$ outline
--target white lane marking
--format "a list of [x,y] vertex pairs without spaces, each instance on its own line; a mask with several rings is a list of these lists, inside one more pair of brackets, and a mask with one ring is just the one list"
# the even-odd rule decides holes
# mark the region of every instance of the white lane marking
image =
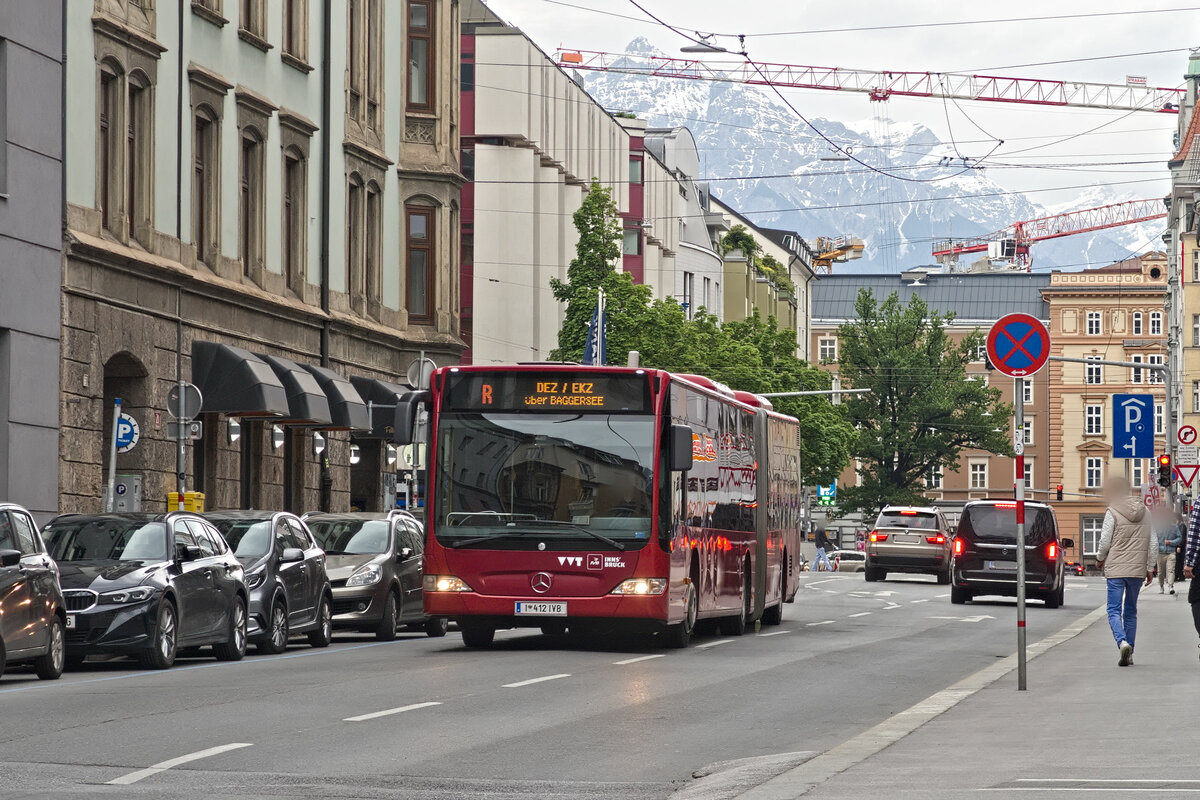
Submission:
[[950,593],[944,593],[946,594],[941,594],[934,596],[937,598],[943,598],[950,597]]
[[217,755],[226,752],[252,746],[252,743],[230,743],[170,759],[140,770],[123,775],[107,782],[107,785],[129,785],[183,764]]
[[538,683],[569,677],[572,675],[564,673],[540,677],[503,685],[502,688],[517,688]]
[[698,649],[703,649],[717,646],[733,642],[733,639],[720,639],[695,646]]
[[615,662],[612,663],[615,665],[626,665],[645,661],[665,657],[665,654],[653,654],[639,657],[635,657]]
[[847,593],[851,596],[860,597],[866,596],[870,596],[873,594],[869,592],[859,591],[854,591]]
[[833,624],[835,620],[826,620],[818,622],[808,623],[807,626],[810,627],[822,625]]
[[815,586],[819,584],[828,582],[833,581],[846,580],[851,579],[844,576],[842,577],[833,577],[815,581],[808,581],[805,585],[810,587]]
[[849,615],[849,618],[856,618],[866,616],[871,614],[872,612],[868,611],[864,611],[866,612],[861,612],[854,614]]
[[360,722],[429,707],[441,705],[441,702],[424,702],[395,708],[383,710],[346,718],[342,721],[351,722]]
[[759,637],[768,637],[780,635],[787,634],[791,632],[790,630],[779,630],[777,631],[762,633],[758,634]]
[[881,609],[885,611],[901,607],[899,604],[892,603],[889,601],[890,604]]
[[926,598],[924,599],[913,600],[909,602],[915,604],[920,603],[925,603],[930,601],[930,598]]
[[[837,775],[867,760],[978,692],[999,680],[1016,668],[1016,654],[1012,654],[917,703],[847,741],[804,763],[740,795],[740,800],[790,800],[803,795]],[[1101,606],[1058,632],[1028,646],[1029,657],[1033,658],[1076,636],[1106,616],[1106,608]]]

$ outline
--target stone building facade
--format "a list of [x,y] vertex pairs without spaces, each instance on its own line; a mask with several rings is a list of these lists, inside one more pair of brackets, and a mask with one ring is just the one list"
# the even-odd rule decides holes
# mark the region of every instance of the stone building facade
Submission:
[[21,503],[44,519],[58,508],[58,397],[59,326],[62,202],[62,52],[60,3],[0,3],[0,500]]
[[396,457],[387,444],[389,408],[368,420],[366,402],[385,403],[402,391],[407,369],[422,351],[439,364],[457,363],[462,346],[458,328],[459,125],[457,0],[348,0],[196,0],[183,4],[122,0],[67,3],[67,227],[63,258],[60,509],[90,511],[100,509],[114,397],[120,397],[141,428],[141,443],[117,459],[117,472],[140,482],[144,509],[161,509],[176,484],[176,443],[167,437],[166,393],[181,378],[204,391],[203,439],[187,447],[185,486],[205,492],[209,508],[376,509],[391,503]]

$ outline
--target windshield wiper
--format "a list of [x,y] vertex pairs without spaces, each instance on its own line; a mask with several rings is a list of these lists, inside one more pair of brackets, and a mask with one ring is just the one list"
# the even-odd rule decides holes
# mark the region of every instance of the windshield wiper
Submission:
[[602,535],[581,524],[567,521],[537,519],[537,520],[522,521],[521,525],[532,525],[568,527],[578,530],[621,551],[627,549],[623,543]]
[[524,535],[524,531],[511,530],[479,536],[447,544],[445,546],[451,548],[456,548],[468,546],[492,540],[514,536]]

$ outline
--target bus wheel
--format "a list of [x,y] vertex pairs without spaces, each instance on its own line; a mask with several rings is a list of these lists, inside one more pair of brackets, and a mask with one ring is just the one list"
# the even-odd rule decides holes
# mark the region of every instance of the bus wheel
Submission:
[[678,649],[687,648],[695,631],[696,620],[698,612],[698,600],[694,582],[689,579],[686,590],[686,608],[684,621],[667,627],[665,638],[668,647]]
[[459,625],[464,645],[470,648],[489,648],[493,643],[496,628],[489,625],[474,623],[460,622]]
[[742,592],[742,601],[740,605],[739,612],[736,616],[722,618],[719,624],[722,633],[729,636],[742,636],[746,631],[749,612],[748,606],[751,600],[749,571],[747,569],[744,573]]

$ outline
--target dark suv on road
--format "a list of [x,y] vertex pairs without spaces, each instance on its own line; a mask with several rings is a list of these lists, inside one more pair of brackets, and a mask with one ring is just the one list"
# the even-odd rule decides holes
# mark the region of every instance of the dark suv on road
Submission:
[[[953,544],[951,602],[960,605],[980,595],[1016,596],[1017,589],[1016,502],[1009,500],[981,500],[967,503],[960,518]],[[1026,591],[1029,598],[1043,600],[1048,608],[1058,608],[1063,604],[1065,587],[1065,560],[1063,548],[1073,547],[1073,540],[1060,538],[1056,517],[1052,508],[1042,503],[1025,502],[1025,537]]]
[[444,618],[426,616],[423,609],[422,574],[424,537],[422,525],[410,514],[398,510],[389,512],[309,513],[302,518],[326,553],[328,574],[333,588],[334,627],[374,633],[379,640],[392,640],[400,625],[420,627],[431,637],[445,636],[448,621]]
[[295,515],[285,512],[255,511],[223,511],[207,513],[205,517],[218,529],[244,569],[249,598],[248,638],[260,651],[271,654],[283,653],[292,635],[306,633],[309,644],[314,647],[325,647],[330,644],[332,633],[332,593],[325,566],[325,553],[316,543],[304,523]]
[[16,504],[0,503],[0,675],[4,673],[5,665],[26,662],[32,663],[39,678],[53,680],[61,676],[64,667],[66,618],[57,569],[38,533],[36,524],[28,511]]
[[216,658],[227,661],[240,660],[246,652],[247,596],[242,567],[216,529],[197,514],[182,513],[73,515],[58,516],[45,528],[44,537],[51,557],[58,561],[67,613],[66,656],[68,665],[78,665],[90,654],[119,654],[136,656],[144,667],[159,669],[170,668],[180,648],[212,645]]

